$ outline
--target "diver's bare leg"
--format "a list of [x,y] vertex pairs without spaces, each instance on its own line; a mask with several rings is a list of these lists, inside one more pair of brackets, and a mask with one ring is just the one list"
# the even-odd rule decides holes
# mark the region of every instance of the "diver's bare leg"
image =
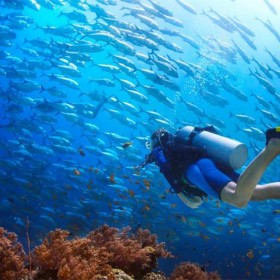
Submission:
[[227,184],[221,193],[221,199],[226,202],[230,204],[234,205],[238,207],[245,207],[251,199],[255,189],[263,174],[268,166],[273,160],[280,152],[280,139],[271,139],[268,144],[259,154],[249,165],[246,169],[241,175],[237,183],[231,182]]
[[273,182],[275,183],[271,183],[262,185],[257,185],[257,186],[254,191],[251,198],[252,201],[260,201],[268,199],[280,199],[280,182]]

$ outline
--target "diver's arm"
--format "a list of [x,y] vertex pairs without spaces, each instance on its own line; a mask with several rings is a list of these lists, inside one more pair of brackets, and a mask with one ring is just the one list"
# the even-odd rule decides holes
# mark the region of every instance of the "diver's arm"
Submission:
[[[169,183],[172,188],[174,188],[174,185],[178,180],[174,175],[172,171],[170,163],[169,163],[165,157],[162,149],[158,147],[153,150],[151,154],[153,155],[153,158],[156,164],[160,167],[160,171],[164,176]],[[177,194],[182,201],[188,206],[191,208],[195,208],[199,207],[202,203],[203,201],[201,197],[194,195],[188,196],[182,191],[177,192]]]
[[140,169],[144,168],[147,164],[151,164],[151,163],[155,162],[155,158],[152,152],[150,153],[145,156],[145,160],[138,166],[135,168],[140,168]]
[[195,196],[191,198],[187,196],[182,192],[176,194],[178,195],[178,196],[184,203],[185,204],[189,207],[192,208],[198,208],[203,202],[204,201],[200,198],[202,197]]

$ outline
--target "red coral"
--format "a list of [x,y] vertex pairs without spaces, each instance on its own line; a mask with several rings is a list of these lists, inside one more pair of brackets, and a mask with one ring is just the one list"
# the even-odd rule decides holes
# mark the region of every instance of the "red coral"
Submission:
[[[157,244],[157,235],[152,235],[149,230],[145,230],[139,229],[136,234],[131,234],[129,227],[120,230],[106,225],[98,229],[89,233],[89,235],[83,238],[76,238],[69,240],[69,232],[59,229],[49,233],[40,246],[35,247],[32,253],[32,265],[35,271],[29,271],[23,267],[28,260],[21,244],[17,242],[17,236],[13,233],[9,233],[0,227],[0,279],[10,280],[29,279],[88,280],[99,280],[103,279],[112,280],[116,279],[114,272],[114,268],[122,269],[125,273],[132,275],[137,279],[141,279],[157,267],[157,259],[161,257],[165,258],[169,257],[173,257],[165,248],[163,243]],[[216,272],[212,273],[204,272],[199,266],[191,263],[186,262],[180,264],[171,275],[170,280],[221,280],[220,276]],[[165,277],[153,274],[150,274],[148,279],[163,279]]]
[[208,273],[204,271],[197,265],[193,263],[188,262],[184,262],[180,264],[179,264],[172,273],[170,277],[170,280],[219,280],[221,279],[219,275],[215,272]]
[[130,228],[126,228],[121,231],[117,229],[105,225],[97,230],[90,232],[88,236],[84,238],[76,238],[72,240],[67,240],[69,233],[60,229],[50,233],[41,245],[35,248],[33,252],[33,264],[40,268],[41,272],[48,272],[53,271],[53,275],[57,275],[58,279],[67,279],[75,280],[81,279],[85,280],[90,279],[99,279],[98,277],[105,276],[109,279],[114,279],[112,268],[118,268],[135,277],[141,277],[152,270],[157,267],[157,258],[162,257],[171,257],[171,254],[164,249],[164,243],[158,244],[156,236],[151,234],[149,230],[138,230],[136,235],[129,235]]
[[98,276],[107,276],[107,279],[113,279],[111,266],[107,264],[107,257],[108,253],[102,248],[94,248],[90,239],[86,238],[76,238],[72,240],[67,240],[69,232],[61,230],[55,230],[57,231],[50,232],[44,241],[42,245],[36,247],[33,252],[33,264],[40,268],[40,274],[44,274],[52,272],[51,275],[55,278],[63,280],[74,280],[85,279],[83,280],[92,279],[99,279]]
[[119,268],[128,274],[132,275],[137,278],[141,277],[152,270],[157,267],[157,258],[164,257],[162,258],[173,257],[170,253],[165,250],[163,243],[158,244],[156,235],[152,235],[149,230],[145,230],[139,229],[135,235],[129,235],[130,228],[128,227],[119,232],[119,230],[105,225],[89,234],[88,238],[92,240],[94,246],[100,247],[105,247],[110,254],[109,256],[108,263],[114,268]]
[[69,248],[69,245],[66,239],[69,235],[69,232],[61,230],[57,230],[55,231],[51,231],[44,240],[42,244],[34,248],[32,256],[33,264],[41,269],[46,270],[58,270],[60,266],[61,261],[65,256],[65,254]]
[[7,232],[4,228],[0,227],[0,279],[10,280],[21,279],[28,274],[28,270],[24,268],[24,266],[26,259],[26,255],[21,244],[17,242],[17,238],[16,234]]
[[217,273],[219,272],[214,271],[216,272],[209,272],[208,275],[208,280],[221,280],[221,276]]
[[96,248],[92,246],[91,240],[84,238],[77,238],[72,241],[65,258],[61,262],[60,268],[58,272],[58,279],[64,279],[81,280],[79,279],[89,280],[100,279],[103,275],[109,280],[114,278],[111,266],[107,263],[108,253],[105,248]]

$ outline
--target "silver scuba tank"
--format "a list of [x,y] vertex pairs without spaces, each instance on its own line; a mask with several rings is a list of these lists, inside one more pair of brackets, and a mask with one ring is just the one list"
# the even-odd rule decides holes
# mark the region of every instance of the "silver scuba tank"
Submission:
[[[241,168],[247,160],[248,152],[246,145],[238,141],[222,136],[216,134],[205,130],[203,130],[194,134],[191,141],[191,145],[200,149],[206,152],[207,156],[215,162],[231,168],[235,170]],[[180,140],[188,142],[190,136],[195,129],[193,126],[185,126],[177,131],[176,135]]]

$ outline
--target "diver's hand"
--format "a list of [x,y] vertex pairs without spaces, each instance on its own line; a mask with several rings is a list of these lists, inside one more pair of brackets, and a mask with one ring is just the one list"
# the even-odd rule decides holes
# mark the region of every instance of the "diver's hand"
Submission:
[[163,151],[161,147],[157,147],[152,151],[153,157],[154,155],[156,165],[160,167],[160,172],[164,173],[169,171],[171,167],[170,164],[166,158]]
[[156,164],[160,166],[162,164],[166,163],[167,161],[163,153],[162,148],[158,147],[156,147],[156,149],[155,147],[151,153],[153,156],[156,162]]
[[193,208],[198,208],[203,202],[204,201],[200,198],[202,197],[197,196],[189,197],[184,194],[184,193],[181,192],[177,194],[179,197],[188,207]]

